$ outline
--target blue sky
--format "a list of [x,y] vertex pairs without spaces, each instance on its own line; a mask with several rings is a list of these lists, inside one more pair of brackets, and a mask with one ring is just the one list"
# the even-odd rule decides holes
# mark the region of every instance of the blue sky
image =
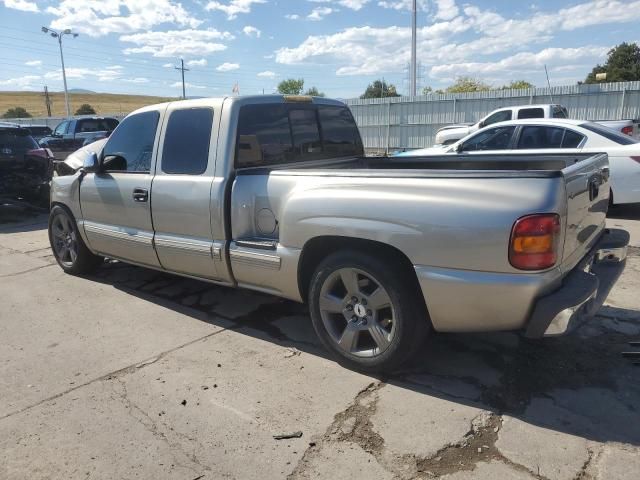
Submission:
[[[358,97],[372,80],[384,77],[402,93],[408,90],[407,70],[410,54],[410,0],[214,0],[0,0],[0,63],[0,90],[41,90],[45,84],[54,92],[62,89],[57,41],[41,32],[42,25],[57,29],[71,28],[79,37],[65,36],[63,41],[69,88],[82,88],[102,92],[176,96],[181,93],[180,72],[173,68],[183,57],[190,70],[186,75],[188,96],[212,96],[229,94],[237,81],[241,94],[272,93],[280,80],[291,77],[304,78],[306,87],[315,86],[329,96],[341,98]],[[446,87],[459,75],[472,75],[496,86],[521,78],[543,87],[545,63],[549,67],[552,84],[571,84],[583,78],[596,63],[605,61],[607,50],[621,41],[639,42],[640,0],[545,0],[530,2],[503,0],[419,0],[418,47],[421,86]]]

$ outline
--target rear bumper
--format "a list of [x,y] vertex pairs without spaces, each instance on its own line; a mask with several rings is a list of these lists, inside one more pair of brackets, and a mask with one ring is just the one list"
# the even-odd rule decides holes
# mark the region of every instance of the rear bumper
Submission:
[[615,229],[607,229],[598,242],[586,257],[563,280],[560,288],[536,301],[524,334],[530,338],[537,338],[561,335],[575,328],[578,324],[592,316],[597,312],[604,302],[613,286],[625,268],[627,249],[630,237],[627,231]]

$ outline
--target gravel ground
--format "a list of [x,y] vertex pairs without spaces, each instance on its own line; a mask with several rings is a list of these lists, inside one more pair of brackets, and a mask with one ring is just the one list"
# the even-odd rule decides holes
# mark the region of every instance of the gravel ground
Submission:
[[615,210],[609,222],[631,230],[633,239],[627,269],[597,317],[569,336],[532,343],[512,333],[472,335],[435,335],[425,346],[423,354],[394,377],[376,378],[346,370],[330,360],[315,339],[305,306],[260,294],[215,286],[109,261],[94,275],[83,279],[63,274],[51,256],[46,235],[46,218],[41,212],[2,206],[0,216],[0,479],[279,479],[428,479],[640,479],[640,368],[621,355],[640,334],[640,207]]

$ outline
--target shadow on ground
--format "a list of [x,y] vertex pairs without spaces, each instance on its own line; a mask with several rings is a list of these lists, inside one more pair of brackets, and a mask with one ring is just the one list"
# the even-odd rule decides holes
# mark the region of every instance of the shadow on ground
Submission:
[[[640,311],[606,307],[576,333],[561,338],[530,341],[514,333],[474,334],[436,334],[429,339],[422,354],[402,371],[380,380],[427,395],[486,409],[500,415],[510,415],[531,424],[601,442],[613,441],[640,445],[640,431],[638,427],[640,396],[640,369],[622,357],[621,352],[628,348],[628,342],[640,336]],[[317,341],[305,306],[285,300],[258,293],[215,286],[117,262],[107,262],[90,280],[111,285],[130,294],[184,313],[184,306],[205,313],[206,322],[225,327],[231,322],[235,331],[318,356],[328,356]]]

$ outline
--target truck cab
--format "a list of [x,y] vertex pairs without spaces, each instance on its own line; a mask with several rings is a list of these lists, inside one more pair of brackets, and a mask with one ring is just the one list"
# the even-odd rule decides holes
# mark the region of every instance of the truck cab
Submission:
[[109,117],[85,117],[81,118],[65,120],[56,126],[52,133],[44,138],[40,139],[39,143],[42,147],[48,148],[54,153],[56,160],[63,160],[69,155],[87,143],[90,143],[99,139],[108,137],[119,123],[117,119]]

